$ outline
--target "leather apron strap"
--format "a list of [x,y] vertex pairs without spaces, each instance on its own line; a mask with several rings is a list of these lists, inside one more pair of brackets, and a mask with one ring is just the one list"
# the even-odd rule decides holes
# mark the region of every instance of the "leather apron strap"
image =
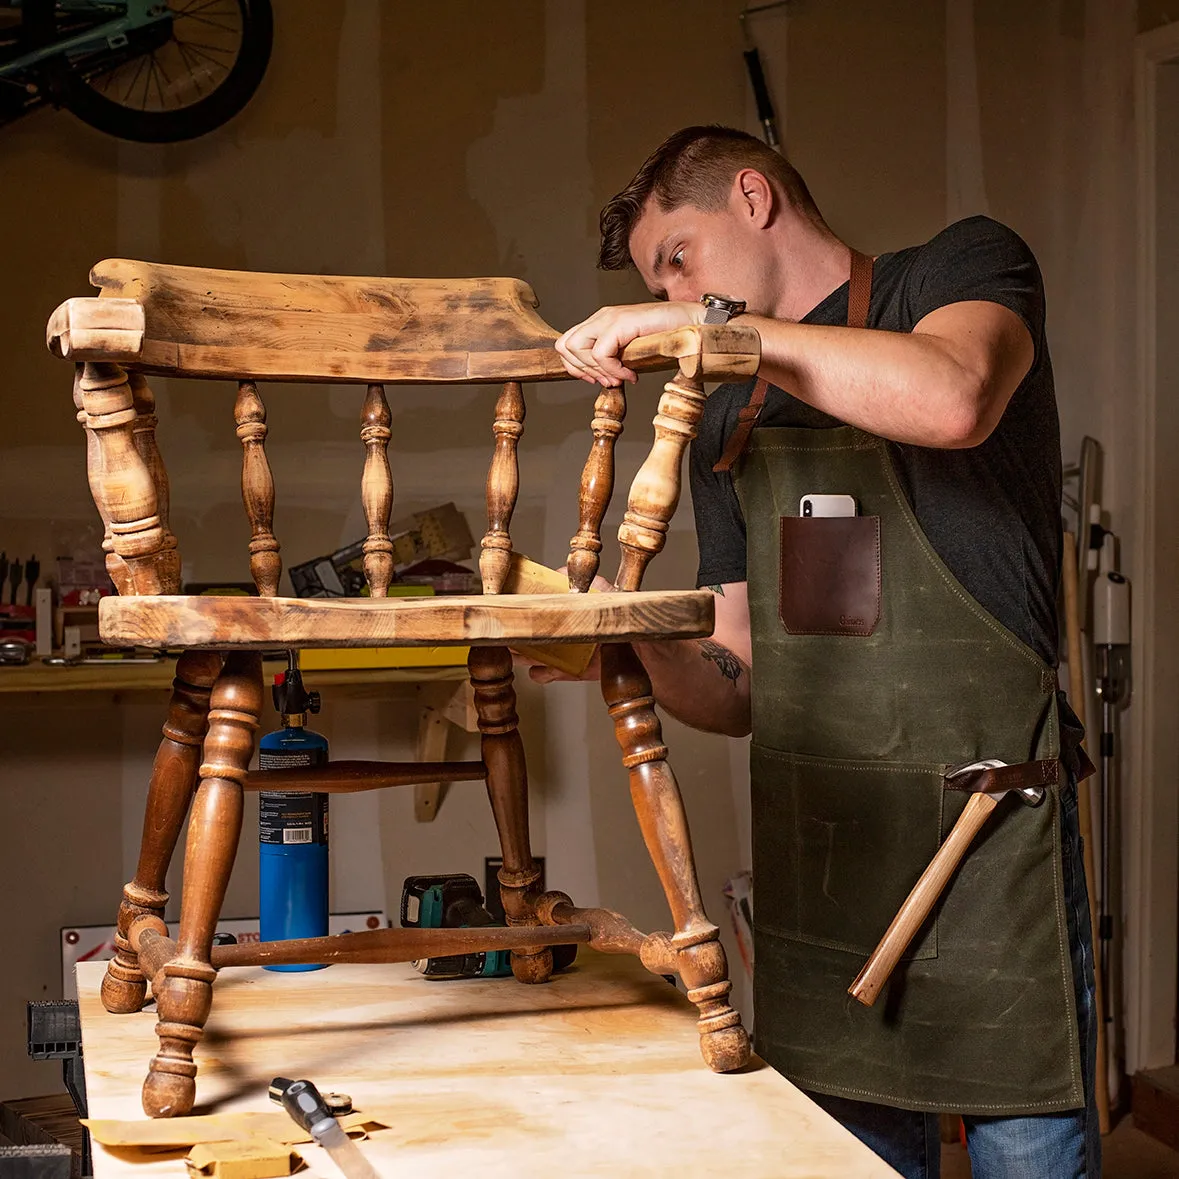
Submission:
[[[739,412],[738,423],[726,445],[724,452],[712,469],[714,473],[730,471],[733,465],[745,450],[765,404],[769,383],[763,378],[758,378],[747,403]],[[850,248],[850,263],[847,326],[855,328],[867,328],[873,269],[873,258]]]

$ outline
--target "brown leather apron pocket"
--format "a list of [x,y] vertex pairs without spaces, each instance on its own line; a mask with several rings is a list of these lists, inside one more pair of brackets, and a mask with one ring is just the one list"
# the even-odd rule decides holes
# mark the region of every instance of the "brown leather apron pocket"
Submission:
[[805,517],[785,516],[780,519],[779,616],[788,633],[799,635],[842,635],[867,637],[872,634],[880,617],[881,601],[880,517]]
[[[941,842],[944,769],[938,765],[830,759],[790,754],[754,744],[751,751],[753,809],[754,919],[759,931],[864,957],[873,950]],[[937,955],[936,915],[911,943],[906,959],[929,959]]]

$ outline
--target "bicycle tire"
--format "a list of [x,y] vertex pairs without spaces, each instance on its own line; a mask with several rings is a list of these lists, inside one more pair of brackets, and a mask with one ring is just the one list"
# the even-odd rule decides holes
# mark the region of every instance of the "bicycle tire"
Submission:
[[158,143],[183,141],[201,136],[223,125],[244,108],[260,85],[268,64],[273,40],[273,19],[270,0],[234,0],[241,14],[242,38],[237,58],[225,76],[208,95],[189,105],[172,110],[138,110],[107,97],[92,86],[84,76],[70,72],[64,80],[62,103],[77,117],[94,128],[117,137],[138,142]]

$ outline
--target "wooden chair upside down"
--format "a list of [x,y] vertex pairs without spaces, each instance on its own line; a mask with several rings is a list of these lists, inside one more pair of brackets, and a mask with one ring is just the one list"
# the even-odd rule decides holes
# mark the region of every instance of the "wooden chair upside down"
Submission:
[[[749,1040],[732,1006],[725,954],[701,903],[686,818],[644,668],[630,645],[631,640],[702,637],[713,630],[713,596],[703,591],[641,591],[645,566],[660,549],[679,497],[681,458],[704,406],[703,381],[748,378],[758,367],[757,332],[739,325],[687,328],[634,341],[624,359],[632,369],[676,369],[657,406],[653,447],[633,482],[620,532],[621,561],[613,592],[587,593],[598,567],[601,525],[614,483],[613,448],[626,412],[623,388],[602,389],[594,402],[590,453],[580,482],[579,525],[567,560],[571,593],[532,595],[503,593],[513,558],[509,528],[519,488],[517,445],[525,418],[523,383],[566,378],[528,284],[512,279],[418,280],[258,274],[159,265],[118,259],[101,262],[90,275],[99,297],[70,299],[53,312],[47,332],[50,350],[75,364],[74,401],[86,435],[89,485],[105,528],[106,565],[119,593],[100,602],[100,632],[109,643],[183,649],[151,779],[137,870],[118,907],[116,947],[101,990],[108,1011],[137,1012],[145,1002],[148,981],[157,1003],[159,1044],[142,1089],[149,1116],[185,1115],[194,1107],[196,1066],[192,1056],[211,1007],[216,970],[223,965],[394,961],[509,947],[516,979],[534,984],[550,977],[553,944],[580,942],[602,951],[637,955],[651,972],[680,975],[697,1009],[702,1055],[714,1071],[733,1071],[749,1060]],[[212,941],[240,836],[244,789],[345,791],[463,778],[485,780],[504,857],[499,879],[506,929],[388,929],[293,941],[213,948]],[[644,934],[611,910],[578,908],[563,892],[542,892],[529,844],[527,778],[516,710],[510,645],[601,643],[601,689],[615,727],[640,827],[669,904],[674,931]],[[249,771],[263,699],[260,651],[278,647],[466,645],[481,738],[481,761],[432,763],[336,762],[316,771]],[[481,543],[482,596],[391,599],[393,484],[387,456],[391,419],[384,384],[503,384],[495,408],[487,497],[488,529]],[[267,430],[260,380],[367,384],[361,417],[364,568],[371,598],[305,600],[277,597],[281,560],[272,525],[275,490],[265,450]],[[180,596],[180,557],[168,520],[169,483],[156,441],[150,374],[236,380],[234,419],[243,448],[242,493],[251,532],[249,560],[258,598]],[[166,872],[186,816],[189,820],[178,935],[173,940],[164,923]]]

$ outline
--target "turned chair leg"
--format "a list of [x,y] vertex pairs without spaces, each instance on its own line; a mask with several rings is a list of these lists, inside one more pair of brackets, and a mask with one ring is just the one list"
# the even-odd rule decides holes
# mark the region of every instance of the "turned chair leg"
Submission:
[[100,992],[105,1008],[112,1013],[138,1012],[146,998],[146,981],[128,936],[131,925],[139,916],[154,915],[162,920],[169,895],[165,890],[166,875],[196,784],[201,745],[207,726],[210,692],[221,666],[222,657],[218,652],[188,651],[178,660],[169,709],[151,776],[138,861],[133,880],[125,885],[117,919],[115,956],[108,964]]
[[243,803],[242,785],[251,759],[262,705],[261,657],[256,651],[231,652],[212,689],[200,784],[192,803],[186,847],[177,957],[166,963],[152,983],[159,1017],[156,1029],[161,1044],[144,1083],[142,1097],[144,1111],[153,1118],[188,1114],[194,1104],[196,1067],[192,1055],[210,1011],[215,972],[210,963],[213,936],[228,883],[241,830]]
[[700,897],[688,826],[678,784],[670,768],[648,676],[630,644],[603,644],[601,648],[601,687],[629,773],[632,798],[644,840],[664,890],[675,923],[670,943],[681,978],[699,1011],[698,1026],[703,1057],[712,1070],[722,1072],[743,1067],[750,1058],[750,1042],[738,1014],[728,1002],[731,985],[717,927],[707,920]]
[[[501,844],[503,863],[498,878],[508,926],[540,925],[536,910],[540,872],[533,860],[529,841],[527,777],[523,746],[518,730],[511,652],[505,647],[471,647],[468,663],[481,738],[482,757],[487,769],[487,789]],[[531,983],[544,982],[552,975],[552,949],[540,947],[511,952],[513,974],[519,981]]]

